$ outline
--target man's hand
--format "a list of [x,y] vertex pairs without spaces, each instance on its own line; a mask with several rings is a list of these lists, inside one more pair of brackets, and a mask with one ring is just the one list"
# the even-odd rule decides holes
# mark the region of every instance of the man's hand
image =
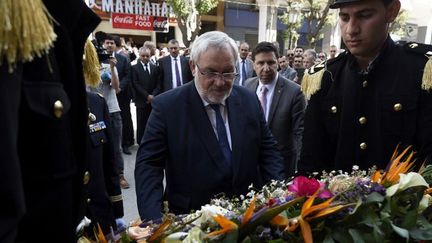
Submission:
[[113,56],[112,55],[109,59],[109,63],[111,68],[114,68],[117,63],[117,59]]

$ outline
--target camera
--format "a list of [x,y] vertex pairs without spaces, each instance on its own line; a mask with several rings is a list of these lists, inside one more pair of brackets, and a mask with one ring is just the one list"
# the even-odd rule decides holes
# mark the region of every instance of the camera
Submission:
[[98,57],[100,63],[104,62],[110,58],[111,56],[102,45],[103,41],[105,40],[107,35],[105,32],[99,31],[95,33],[95,39],[92,40],[93,45],[95,46]]

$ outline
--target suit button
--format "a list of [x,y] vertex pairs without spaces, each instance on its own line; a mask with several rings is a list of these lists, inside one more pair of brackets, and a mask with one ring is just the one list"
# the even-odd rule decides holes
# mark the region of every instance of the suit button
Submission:
[[58,100],[54,102],[54,106],[53,108],[54,114],[56,118],[60,118],[62,116],[64,107],[63,106],[62,102],[59,100]]
[[87,198],[87,203],[90,203],[91,201],[91,199],[89,198]]
[[104,144],[104,139],[103,138],[100,140],[102,144],[103,142]]
[[362,125],[366,124],[367,120],[366,117],[360,117],[359,119],[359,123]]
[[363,143],[360,143],[360,148],[361,150],[365,150],[367,148],[367,144],[365,142],[361,142]]
[[333,112],[333,114],[337,113],[337,107],[336,106],[332,106],[330,110],[332,114]]
[[395,112],[396,111],[397,112],[402,110],[403,108],[402,104],[398,103],[396,103],[393,107]]
[[84,185],[88,184],[88,183],[90,179],[90,175],[89,171],[86,171],[84,174],[83,183]]
[[368,84],[368,81],[365,80],[365,82],[364,80],[362,84],[363,88],[366,88]]

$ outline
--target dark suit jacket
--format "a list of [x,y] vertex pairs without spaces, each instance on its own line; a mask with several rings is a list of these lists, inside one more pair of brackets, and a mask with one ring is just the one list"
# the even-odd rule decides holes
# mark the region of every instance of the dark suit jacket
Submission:
[[[272,133],[278,142],[278,147],[281,152],[285,162],[285,173],[287,177],[293,175],[296,170],[301,148],[301,144],[303,129],[303,124],[305,108],[305,98],[298,84],[290,81],[278,74],[278,77],[270,107],[268,119],[268,124]],[[246,81],[246,87],[252,91],[255,93],[259,83],[258,77],[254,77]]]
[[156,97],[153,102],[153,108],[137,156],[135,175],[137,199],[140,216],[144,219],[155,219],[161,216],[162,202],[164,198],[163,177],[166,170],[166,183],[165,198],[169,203],[170,211],[177,213],[187,213],[193,209],[198,209],[212,198],[215,194],[223,192],[228,196],[237,195],[247,193],[248,187],[251,183],[259,187],[263,182],[268,182],[272,179],[283,179],[283,160],[278,151],[276,142],[266,124],[263,114],[259,108],[259,102],[254,93],[236,85],[227,101],[229,123],[232,141],[232,167],[227,166],[223,159],[223,155],[202,101],[195,87],[194,81]]
[[[243,83],[242,86],[245,86],[246,80],[248,79],[256,76],[256,74],[253,67],[253,61],[247,58],[245,59],[246,73],[246,78],[245,78]],[[242,69],[242,59],[239,59],[237,66],[237,71],[239,74],[235,79],[233,84],[240,85],[240,81]]]
[[[158,60],[160,72],[159,85],[158,83],[157,93],[159,94],[169,90],[172,89],[172,80],[173,78],[171,64],[171,56],[169,55],[167,56],[162,58]],[[183,84],[184,84],[193,80],[193,76],[190,69],[189,64],[189,59],[183,56],[179,56],[176,58],[180,58],[181,70],[182,80]]]
[[135,95],[135,103],[136,107],[141,108],[147,105],[147,99],[148,95],[156,95],[157,90],[156,89],[159,77],[159,70],[156,65],[155,65],[150,62],[148,63],[150,66],[150,80],[146,77],[142,63],[139,61],[134,65],[132,67],[132,82]]
[[117,68],[119,79],[121,92],[124,91],[130,92],[130,87],[131,83],[130,70],[131,64],[130,66],[130,61],[125,55],[121,54],[115,53],[115,56],[117,60],[116,68]]

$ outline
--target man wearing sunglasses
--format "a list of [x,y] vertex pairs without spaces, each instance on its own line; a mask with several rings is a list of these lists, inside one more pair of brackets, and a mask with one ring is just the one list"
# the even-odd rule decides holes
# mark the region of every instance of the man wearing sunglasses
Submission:
[[[135,171],[136,190],[139,213],[143,220],[161,218],[163,200],[168,202],[170,212],[177,214],[189,213],[192,209],[199,209],[217,194],[222,193],[229,197],[246,193],[250,184],[259,187],[273,179],[284,179],[284,167],[282,158],[277,148],[277,144],[268,127],[258,99],[254,93],[232,83],[238,74],[236,67],[238,56],[238,49],[233,39],[223,32],[211,31],[200,36],[194,42],[191,53],[190,67],[194,75],[194,81],[160,95],[153,100],[153,107],[137,156]],[[164,170],[166,175],[166,189],[163,188]]]

